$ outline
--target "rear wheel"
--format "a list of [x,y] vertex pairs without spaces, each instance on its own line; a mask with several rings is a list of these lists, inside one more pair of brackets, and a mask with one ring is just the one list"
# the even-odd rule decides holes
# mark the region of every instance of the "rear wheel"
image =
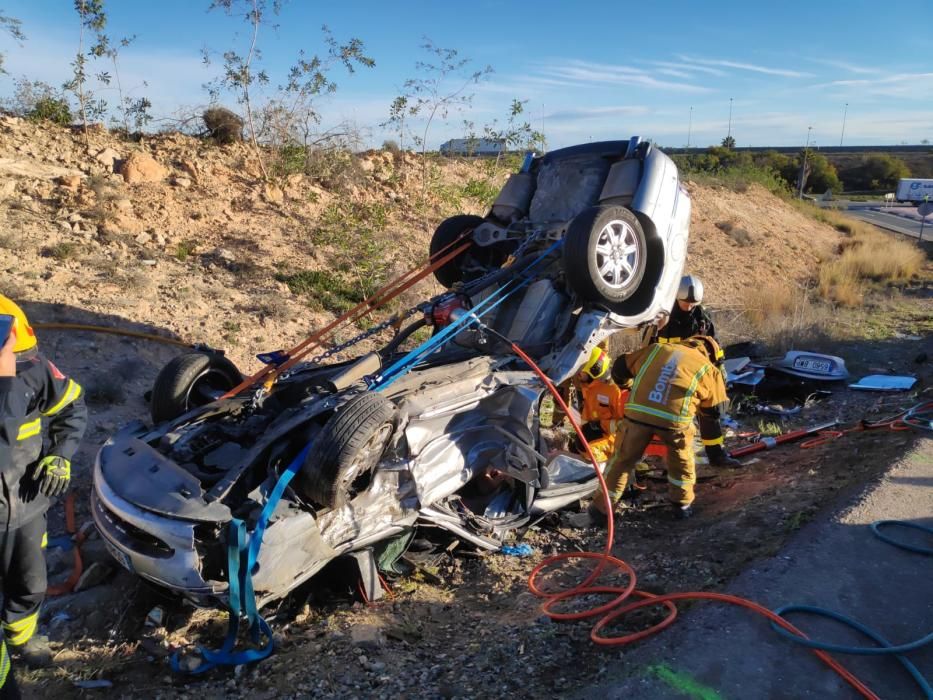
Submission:
[[[439,258],[454,250],[464,242],[473,242],[469,235],[471,231],[484,222],[484,218],[473,215],[457,215],[442,221],[433,234],[429,249],[432,259]],[[469,248],[435,270],[434,274],[438,282],[445,287],[450,287],[463,280],[462,265],[469,253]]]
[[151,398],[151,416],[154,424],[175,419],[192,409],[212,402],[237,385],[242,381],[242,375],[233,363],[221,354],[194,352],[180,355],[168,363],[161,371],[154,382]]
[[301,496],[320,506],[332,508],[345,504],[369,485],[372,474],[395,430],[397,410],[393,403],[379,394],[367,392],[351,399],[327,421],[315,439],[297,476],[297,490]]
[[613,310],[637,291],[645,274],[647,263],[647,241],[640,223],[632,211],[620,206],[596,206],[584,211],[572,220],[568,228],[564,245],[564,265],[569,286],[583,299],[601,303]]

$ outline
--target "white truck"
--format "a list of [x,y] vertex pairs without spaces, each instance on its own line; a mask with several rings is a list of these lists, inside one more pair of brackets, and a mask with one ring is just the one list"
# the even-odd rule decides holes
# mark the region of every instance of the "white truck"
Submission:
[[896,200],[899,202],[912,202],[919,203],[925,201],[929,201],[933,202],[933,179],[903,178],[899,180],[896,191]]

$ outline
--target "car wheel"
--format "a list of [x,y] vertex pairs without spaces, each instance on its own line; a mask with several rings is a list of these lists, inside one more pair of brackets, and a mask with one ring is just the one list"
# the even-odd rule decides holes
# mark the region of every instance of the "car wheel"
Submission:
[[[439,253],[441,257],[458,246],[452,245],[456,241],[466,232],[471,231],[484,222],[484,218],[474,215],[456,215],[441,222],[433,234],[429,249],[432,258]],[[435,277],[440,284],[448,288],[463,280],[462,264],[469,253],[469,248],[438,268],[434,272]]]
[[603,303],[613,310],[614,306],[628,299],[637,291],[645,274],[648,246],[641,224],[631,211],[621,206],[596,206],[582,212],[570,222],[564,244],[564,261],[567,280],[571,289],[586,300]]
[[315,439],[298,474],[297,490],[301,496],[318,505],[330,508],[338,507],[349,501],[368,486],[374,468],[380,459],[395,430],[397,414],[395,405],[380,394],[366,392],[351,399],[327,421]]
[[154,423],[159,423],[177,418],[195,407],[205,405],[217,399],[242,381],[242,375],[233,363],[221,354],[194,352],[181,355],[173,359],[161,370],[154,383],[151,395],[151,416]]

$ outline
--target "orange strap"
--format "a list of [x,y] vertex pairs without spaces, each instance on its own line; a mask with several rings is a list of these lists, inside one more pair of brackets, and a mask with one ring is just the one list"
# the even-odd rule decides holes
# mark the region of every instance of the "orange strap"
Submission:
[[471,240],[445,253],[450,248],[465,238],[471,231],[466,232],[429,258],[427,263],[408,272],[383,286],[372,295],[288,351],[290,359],[279,366],[267,365],[222,396],[223,399],[231,398],[248,388],[267,378],[272,381],[283,372],[298,363],[311,351],[321,345],[325,337],[346,322],[353,323],[360,319],[371,311],[387,303],[423,279],[467,250],[472,244]]

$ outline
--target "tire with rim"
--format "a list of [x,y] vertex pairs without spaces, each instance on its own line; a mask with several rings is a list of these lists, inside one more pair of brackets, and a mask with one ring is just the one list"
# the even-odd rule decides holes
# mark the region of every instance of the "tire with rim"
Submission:
[[150,409],[153,422],[157,424],[177,418],[195,407],[205,405],[217,399],[222,394],[238,385],[242,380],[242,375],[233,363],[222,355],[215,353],[192,352],[175,357],[160,372],[153,385]]
[[[441,252],[440,258],[458,246],[452,244],[460,238],[465,232],[470,231],[480,225],[485,221],[482,217],[474,215],[457,215],[442,221],[435,231],[430,242],[429,251],[432,257]],[[435,278],[443,286],[448,288],[463,280],[461,266],[469,252],[469,248],[455,257],[434,271]]]
[[647,241],[641,225],[636,216],[623,206],[594,206],[582,212],[569,223],[564,245],[564,267],[569,287],[585,300],[602,303],[612,310],[635,294],[644,277],[647,264]]
[[367,487],[375,467],[394,433],[397,417],[397,409],[393,403],[380,394],[368,392],[351,399],[327,421],[313,443],[297,476],[296,488],[302,497],[320,506],[331,508],[342,506]]

